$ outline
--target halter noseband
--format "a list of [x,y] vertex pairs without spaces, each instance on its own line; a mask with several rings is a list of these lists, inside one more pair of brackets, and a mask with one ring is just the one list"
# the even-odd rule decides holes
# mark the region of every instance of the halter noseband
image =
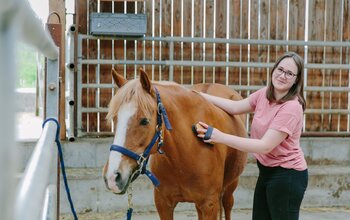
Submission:
[[132,175],[132,181],[136,179],[140,174],[146,174],[147,176],[152,182],[156,187],[160,184],[158,180],[151,171],[149,171],[146,167],[149,159],[150,151],[158,140],[158,147],[157,151],[161,154],[165,153],[160,149],[163,144],[163,140],[162,127],[163,119],[167,130],[171,130],[172,128],[167,115],[166,110],[161,100],[160,95],[157,89],[155,87],[155,91],[157,100],[157,120],[156,131],[150,143],[142,154],[138,154],[122,146],[116,145],[111,145],[110,151],[116,151],[133,159],[137,162],[138,166],[136,170]]

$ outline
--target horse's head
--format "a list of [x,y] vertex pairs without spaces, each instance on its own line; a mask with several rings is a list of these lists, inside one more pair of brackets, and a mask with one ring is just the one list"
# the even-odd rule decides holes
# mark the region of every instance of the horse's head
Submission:
[[[126,190],[131,182],[141,173],[143,164],[151,153],[156,152],[157,147],[148,147],[151,142],[159,142],[157,135],[161,131],[161,127],[157,126],[157,101],[154,89],[146,73],[140,69],[140,78],[132,80],[128,82],[112,68],[112,75],[116,84],[119,88],[117,92],[110,102],[107,118],[113,121],[115,128],[115,134],[108,161],[104,167],[103,171],[103,175],[107,188],[113,192],[119,194],[123,194]],[[148,157],[143,159],[143,156]]]

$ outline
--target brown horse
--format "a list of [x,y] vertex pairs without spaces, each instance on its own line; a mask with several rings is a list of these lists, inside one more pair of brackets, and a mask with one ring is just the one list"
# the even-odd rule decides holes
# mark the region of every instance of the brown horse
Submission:
[[[165,82],[151,82],[144,71],[140,70],[140,78],[128,81],[112,70],[113,78],[119,89],[111,101],[107,118],[114,120],[116,131],[109,158],[103,170],[103,175],[108,189],[117,194],[123,194],[128,187],[129,183],[136,179],[139,174],[147,174],[156,186],[159,179],[160,185],[154,189],[155,204],[161,220],[172,220],[175,207],[180,202],[188,202],[195,203],[199,219],[216,219],[221,218],[223,207],[226,220],[231,219],[230,214],[234,202],[233,193],[238,184],[239,176],[242,172],[246,163],[246,153],[218,144],[209,145],[205,143],[193,133],[191,126],[199,121],[203,121],[225,132],[241,136],[247,136],[244,124],[245,116],[232,116],[208,102],[204,98],[188,89],[175,83]],[[239,94],[222,85],[216,84],[203,84],[194,86],[194,89],[227,98],[236,99],[241,99]],[[150,166],[153,174],[147,170],[148,155],[152,155]]]

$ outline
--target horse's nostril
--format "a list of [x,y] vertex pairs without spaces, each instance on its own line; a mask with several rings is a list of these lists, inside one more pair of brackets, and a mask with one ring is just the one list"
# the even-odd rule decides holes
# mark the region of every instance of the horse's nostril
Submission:
[[118,182],[122,181],[121,180],[121,173],[117,171],[114,172],[114,173],[116,177],[115,176],[115,181]]

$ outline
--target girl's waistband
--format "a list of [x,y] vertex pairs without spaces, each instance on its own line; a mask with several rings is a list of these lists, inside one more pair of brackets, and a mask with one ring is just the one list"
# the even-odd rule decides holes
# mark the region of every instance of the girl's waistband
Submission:
[[260,175],[268,175],[282,173],[298,173],[307,172],[307,170],[302,171],[294,170],[296,169],[284,168],[279,166],[275,167],[269,167],[265,166],[262,164],[257,160],[257,164],[260,172]]

